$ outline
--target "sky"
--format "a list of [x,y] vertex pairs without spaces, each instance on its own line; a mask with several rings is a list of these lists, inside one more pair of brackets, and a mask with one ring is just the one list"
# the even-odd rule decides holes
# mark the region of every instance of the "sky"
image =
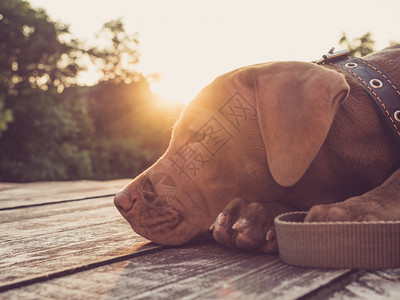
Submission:
[[188,102],[206,85],[219,75],[240,67],[261,62],[294,60],[309,61],[318,59],[334,45],[338,51],[344,47],[337,44],[344,31],[351,40],[371,31],[376,50],[389,46],[390,41],[400,41],[400,0],[333,0],[329,1],[321,0],[242,0],[107,0],[28,0],[34,8],[43,7],[52,19],[70,25],[70,30],[74,36],[83,40],[89,40],[101,28],[104,23],[121,17],[128,33],[139,32],[141,60],[137,71],[147,74],[157,73],[161,75],[161,81],[151,85],[153,91],[169,101]]

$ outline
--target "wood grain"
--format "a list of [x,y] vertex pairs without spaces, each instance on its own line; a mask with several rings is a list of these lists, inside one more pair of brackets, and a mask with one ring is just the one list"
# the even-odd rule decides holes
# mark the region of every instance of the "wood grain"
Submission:
[[171,248],[140,257],[41,283],[35,284],[6,292],[3,296],[24,299],[24,295],[28,297],[85,299],[89,298],[120,299],[236,299],[242,298],[251,299],[271,299],[275,296],[279,299],[294,299],[302,296],[314,289],[331,281],[339,276],[346,274],[349,270],[322,270],[293,267],[283,264],[276,256],[226,249],[213,242],[205,242],[201,244],[187,245],[183,247]]
[[332,294],[328,299],[369,299],[373,300],[384,299],[400,299],[400,269],[389,269],[391,270],[372,271],[367,273],[363,276],[351,283],[345,286],[340,290]]
[[180,247],[170,248],[155,245],[134,233],[128,224],[114,207],[112,195],[122,188],[130,180],[117,180],[108,182],[93,182],[89,181],[18,184],[0,184],[0,299],[193,299],[322,299],[400,299],[400,269],[375,271],[337,270],[302,268],[286,265],[275,256],[224,248],[213,241],[193,242]]
[[1,285],[5,285],[52,273],[118,257],[133,253],[149,241],[134,233],[127,222],[119,214],[113,205],[112,196],[84,201],[55,204],[47,207],[40,206],[6,211],[0,211],[0,279]]
[[132,180],[129,179],[118,179],[120,180],[102,181],[86,181],[88,180],[65,182],[45,182],[23,183],[0,183],[0,210],[33,205],[42,205],[48,203],[83,199],[88,198],[92,198],[98,196],[108,196],[113,195],[123,188],[127,184]]

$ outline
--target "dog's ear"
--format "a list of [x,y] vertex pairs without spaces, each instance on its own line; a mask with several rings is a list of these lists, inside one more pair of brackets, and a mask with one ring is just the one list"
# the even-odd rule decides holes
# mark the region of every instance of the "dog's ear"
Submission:
[[338,105],[348,96],[349,87],[345,80],[344,76],[337,72],[311,63],[301,62],[277,62],[258,68],[254,77],[259,121],[262,136],[265,146],[267,159],[270,171],[276,182],[282,186],[292,186],[302,177],[320,149],[328,133]]

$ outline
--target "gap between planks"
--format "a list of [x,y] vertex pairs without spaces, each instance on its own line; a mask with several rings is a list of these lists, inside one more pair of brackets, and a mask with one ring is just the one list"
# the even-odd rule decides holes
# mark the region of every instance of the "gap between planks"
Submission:
[[169,247],[159,246],[154,247],[156,248],[146,249],[141,251],[126,255],[92,263],[56,272],[35,277],[27,279],[17,282],[0,286],[0,292],[8,291],[13,289],[22,287],[37,283],[43,282],[54,279],[70,275],[89,270],[108,265],[115,263],[120,262],[145,255],[155,253],[166,249]]
[[359,279],[368,272],[365,270],[355,270],[355,269],[338,277],[333,279],[332,281],[320,286],[319,288],[314,290],[297,299],[300,300],[313,300],[326,299],[330,296],[336,292],[344,289],[348,285],[354,282]]
[[[160,246],[147,245],[154,248],[147,249],[143,249],[137,252],[118,256],[77,266],[34,276],[22,279],[21,280],[0,286],[0,292],[8,291],[29,286],[36,283],[44,283],[54,279],[65,277],[87,271],[95,271],[94,269],[125,261],[139,258],[147,255],[151,256],[171,248]],[[365,271],[353,270],[348,270],[336,278],[335,278],[323,284],[319,287],[303,295],[298,299],[320,299],[330,295],[336,291],[343,289],[343,287],[355,281],[365,274]],[[9,211],[26,208],[33,208],[39,206],[51,205],[58,204],[81,201],[99,198],[105,198],[115,195],[114,194],[99,195],[103,192],[99,188],[98,195],[92,196],[92,195],[79,198],[67,199],[59,199],[49,202],[33,203],[12,207],[0,208],[0,211]],[[259,276],[257,274],[260,270],[256,269],[247,273],[247,276]],[[238,281],[240,276],[234,280]],[[163,287],[158,288],[163,290]]]
[[5,211],[19,209],[34,207],[50,205],[64,203],[74,202],[79,201],[90,200],[98,198],[114,197],[115,193],[112,194],[109,194],[97,196],[86,197],[74,199],[64,200],[60,200],[48,202],[38,203],[9,207],[0,208],[0,211]]
[[335,278],[349,273],[351,270],[321,270],[295,267],[283,264],[276,255],[268,255],[252,253],[221,247],[213,241],[194,243],[182,247],[172,248],[135,258],[122,262],[104,266],[91,270],[29,286],[6,293],[5,297],[23,298],[22,296],[49,298],[100,299],[147,299],[151,298],[164,299],[239,299],[244,297],[248,299],[296,299],[330,282]]
[[132,180],[130,179],[115,179],[117,180],[103,181],[84,180],[76,181],[54,182],[11,183],[0,183],[0,210],[6,210],[9,208],[18,208],[36,204],[40,204],[44,203],[46,205],[52,202],[57,202],[69,200],[74,200],[89,199],[93,197],[100,197],[108,195],[113,195],[119,191]]
[[62,273],[66,271],[93,265],[122,257],[127,257],[144,250],[140,248],[149,241],[134,233],[130,227],[118,213],[109,199],[100,197],[98,201],[90,201],[66,203],[51,206],[48,211],[37,207],[25,208],[20,210],[2,211],[0,215],[3,221],[0,225],[0,241],[2,256],[0,263],[0,278],[4,286],[9,286],[42,277],[49,277],[47,274]]

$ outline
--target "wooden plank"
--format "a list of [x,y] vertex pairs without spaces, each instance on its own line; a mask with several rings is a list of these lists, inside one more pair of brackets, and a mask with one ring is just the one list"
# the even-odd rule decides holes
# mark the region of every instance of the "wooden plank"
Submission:
[[154,253],[67,276],[19,288],[2,293],[0,297],[24,299],[29,298],[44,298],[59,299],[63,298],[84,299],[90,298],[131,299],[237,299],[241,298],[254,299],[294,299],[305,295],[339,277],[348,274],[350,270],[325,270],[301,268],[287,265],[280,262],[277,256],[228,249],[218,245],[212,241],[200,243],[194,243],[182,247],[170,248]]
[[373,300],[386,299],[391,299],[395,300],[400,299],[400,269],[393,269],[389,270],[385,270],[368,272],[363,276],[338,291],[333,293],[330,297],[325,297],[325,299],[369,299]]
[[37,206],[20,209],[0,211],[0,287],[6,285],[28,280],[40,276],[74,268],[131,254],[142,250],[142,246],[149,241],[135,234],[113,205],[112,197],[73,202],[61,203],[45,206]]
[[94,197],[112,195],[116,193],[132,180],[129,179],[117,179],[119,180],[103,181],[88,181],[88,180],[64,182],[46,182],[24,183],[0,183],[0,210],[30,205],[38,205],[55,202],[89,198]]

